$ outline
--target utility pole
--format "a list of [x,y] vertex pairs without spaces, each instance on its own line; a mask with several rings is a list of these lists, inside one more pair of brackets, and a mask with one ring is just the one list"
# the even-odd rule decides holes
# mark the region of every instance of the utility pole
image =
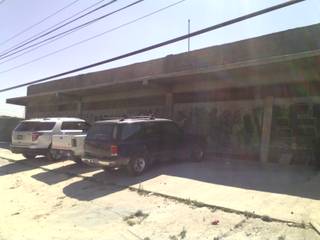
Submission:
[[[190,19],[188,19],[188,34],[190,34]],[[188,37],[188,53],[190,50],[190,37]]]

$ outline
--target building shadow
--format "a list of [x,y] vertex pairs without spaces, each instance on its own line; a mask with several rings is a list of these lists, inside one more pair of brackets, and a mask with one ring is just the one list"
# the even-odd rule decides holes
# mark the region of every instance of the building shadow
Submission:
[[0,167],[0,176],[3,176],[31,170],[37,168],[49,165],[55,163],[51,161],[44,157],[40,157],[32,159],[14,160],[16,161],[12,162],[12,159],[6,159],[5,157],[1,157],[1,158],[9,161],[13,163],[11,163],[7,164]]
[[158,164],[140,177],[129,177],[125,171],[105,172],[101,172],[97,173],[88,179],[84,179],[66,186],[62,191],[69,197],[84,201],[89,201],[115,192],[120,191],[128,186],[139,184],[143,185],[147,181],[161,175],[165,175],[194,180],[202,182],[222,185],[253,190],[266,192],[283,194],[313,199],[320,200],[320,191],[319,187],[320,177],[320,173],[313,169],[305,166],[287,166],[276,164],[262,164],[258,162],[236,161],[228,161],[217,159],[210,161],[206,161],[198,163],[190,162],[178,162]]
[[57,183],[65,181],[74,177],[78,175],[98,170],[100,169],[98,168],[91,167],[76,163],[72,163],[72,164],[65,166],[60,167],[55,169],[51,171],[47,171],[36,174],[32,176],[33,178],[37,180],[45,183],[49,185],[57,184]]

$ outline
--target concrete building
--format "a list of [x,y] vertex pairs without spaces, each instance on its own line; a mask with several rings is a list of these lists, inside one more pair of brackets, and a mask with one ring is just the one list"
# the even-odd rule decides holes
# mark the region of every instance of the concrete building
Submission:
[[8,99],[7,103],[26,106],[26,117],[79,116],[92,122],[110,116],[147,114],[152,113],[158,116],[170,117],[177,121],[186,131],[206,135],[209,144],[208,151],[215,154],[242,159],[253,159],[263,161],[278,161],[284,163],[298,163],[307,164],[316,162],[318,140],[320,131],[320,24],[317,24],[223,45],[211,47],[154,60],[102,71],[90,73],[39,84],[28,87],[27,96]]

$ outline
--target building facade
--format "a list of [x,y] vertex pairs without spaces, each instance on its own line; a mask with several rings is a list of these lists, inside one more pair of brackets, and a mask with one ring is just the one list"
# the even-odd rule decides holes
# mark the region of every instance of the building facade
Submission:
[[294,29],[237,42],[207,48],[117,68],[75,76],[30,86],[28,87],[27,96],[8,99],[8,103],[26,106],[26,118],[40,117],[79,116],[91,122],[113,116],[151,114],[174,119],[185,131],[206,136],[208,143],[208,151],[218,156],[284,163],[307,164],[316,164],[320,132],[320,24]]

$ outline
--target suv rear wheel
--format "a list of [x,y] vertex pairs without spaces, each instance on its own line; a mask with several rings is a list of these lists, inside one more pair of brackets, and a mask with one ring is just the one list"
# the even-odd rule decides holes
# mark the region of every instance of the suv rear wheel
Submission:
[[147,169],[148,165],[148,161],[146,157],[142,156],[138,157],[133,157],[130,161],[127,167],[128,172],[132,175],[136,176],[140,175]]
[[62,159],[62,156],[59,152],[59,151],[54,150],[50,149],[49,150],[46,156],[50,161],[57,161]]

